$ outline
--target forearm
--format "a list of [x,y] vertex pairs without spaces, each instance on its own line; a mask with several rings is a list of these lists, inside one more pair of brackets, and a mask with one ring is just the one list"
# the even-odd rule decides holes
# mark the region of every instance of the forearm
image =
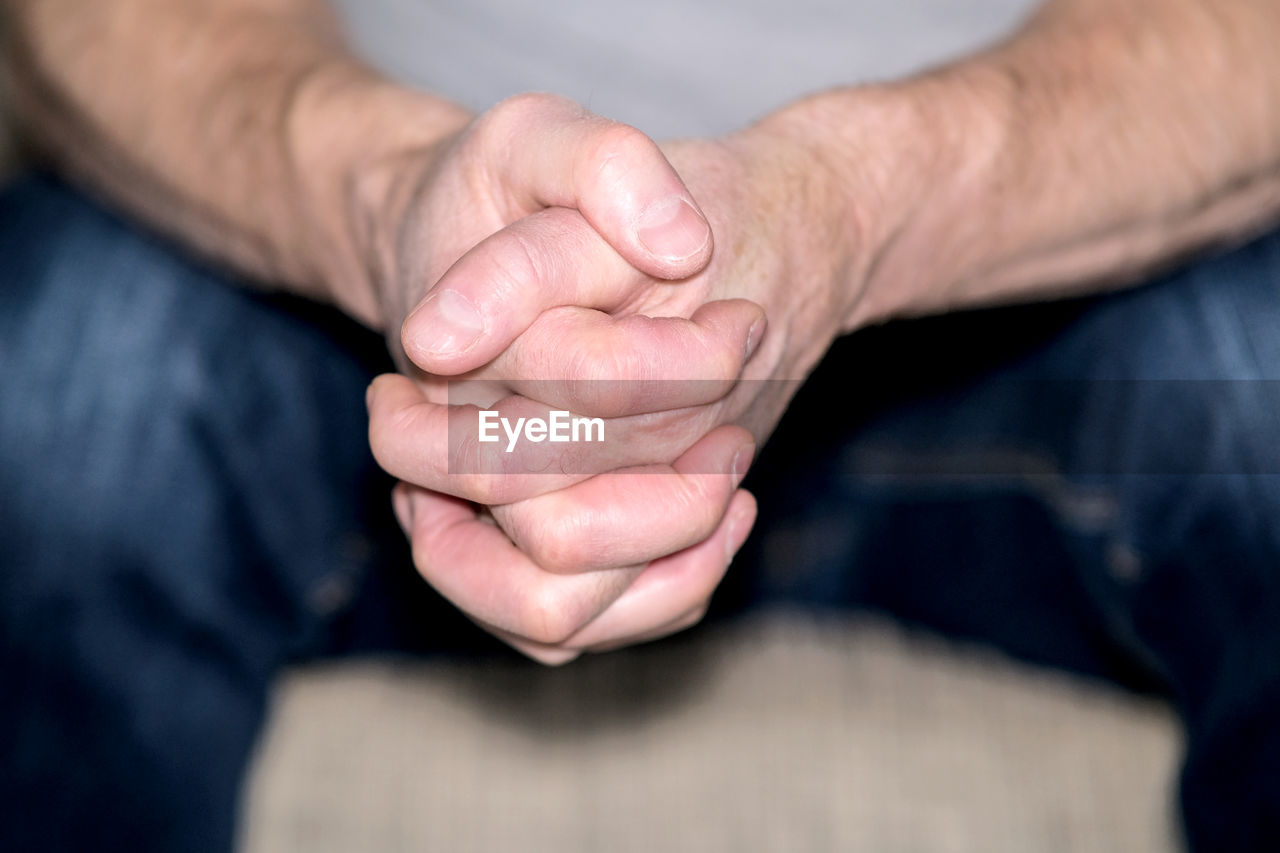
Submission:
[[264,284],[280,285],[336,304],[374,327],[381,319],[358,215],[359,181],[370,161],[432,144],[467,121],[465,113],[451,104],[389,84],[357,62],[346,49],[326,6],[319,0],[8,0],[9,42],[5,49],[18,112],[36,142],[70,171],[158,227]]
[[824,156],[838,172],[856,176],[861,203],[840,208],[849,232],[856,232],[864,253],[847,266],[862,278],[848,307],[848,328],[883,319],[990,303],[1040,299],[1128,284],[1195,249],[1238,239],[1274,221],[1280,211],[1280,51],[1280,6],[1268,0],[1053,0],[1013,39],[981,55],[931,74],[886,87],[833,93],[805,101],[774,118],[792,126],[827,127]]

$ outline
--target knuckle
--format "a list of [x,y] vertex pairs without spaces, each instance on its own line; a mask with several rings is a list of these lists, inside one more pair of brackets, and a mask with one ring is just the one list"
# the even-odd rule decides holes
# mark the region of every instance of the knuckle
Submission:
[[425,537],[415,532],[410,538],[410,551],[413,564],[421,577],[429,583],[434,583],[435,579],[433,556],[434,551]]
[[607,344],[585,347],[574,355],[568,366],[566,385],[567,392],[578,413],[609,418],[622,417],[641,410],[645,402],[654,396],[645,375],[646,363],[634,354]]
[[570,364],[570,376],[578,381],[599,384],[597,391],[603,390],[615,393],[623,388],[627,380],[647,378],[652,365],[652,355],[647,357],[614,336],[603,336],[593,341],[591,345],[581,347],[575,354]]
[[522,627],[521,634],[536,643],[553,646],[560,645],[568,641],[582,626],[582,620],[564,596],[558,594],[552,585],[542,585],[539,590],[526,599],[520,619]]
[[741,373],[745,358],[745,347],[732,340],[727,341],[712,337],[705,344],[708,351],[705,361],[707,369],[706,378],[720,384],[734,382]]
[[448,456],[446,464],[446,473],[459,477],[465,477],[480,472],[483,459],[481,446],[476,433],[458,428],[451,421],[448,438]]
[[585,416],[612,418],[620,417],[630,411],[630,403],[632,396],[626,388],[627,383],[617,380],[590,379],[580,378],[568,382],[568,395],[576,412]]
[[536,662],[548,667],[558,667],[563,666],[577,659],[581,654],[579,650],[553,648],[555,649],[525,649],[524,653]]
[[389,473],[396,474],[400,456],[398,448],[406,432],[411,431],[415,423],[415,413],[410,409],[401,408],[393,410],[375,410],[369,419],[368,436],[370,447],[375,460]]
[[624,171],[641,162],[660,155],[656,143],[641,131],[629,125],[616,122],[610,122],[601,126],[595,133],[587,149],[588,162],[601,172],[608,172],[614,169]]
[[538,242],[533,235],[518,229],[510,231],[505,252],[500,259],[508,279],[513,287],[512,295],[519,292],[516,288],[530,289],[536,286],[550,283],[551,279],[547,274],[550,260],[547,250],[546,241]]
[[573,101],[565,97],[551,93],[534,91],[518,93],[507,97],[495,104],[489,111],[491,115],[519,120],[554,112],[561,113],[568,109],[579,109]]
[[538,565],[549,572],[566,574],[585,570],[589,567],[596,550],[590,541],[589,526],[584,513],[565,511],[541,513],[535,518],[525,520],[523,541],[531,558]]
[[474,471],[456,475],[456,484],[459,491],[459,496],[478,504],[486,506],[501,506],[512,502],[518,498],[515,481],[505,474],[480,471]]
[[722,517],[725,501],[718,483],[720,477],[707,477],[695,475],[683,478],[683,488],[673,495],[671,504],[675,517],[683,518],[691,533],[700,543],[714,532]]
[[495,494],[493,479],[489,474],[478,472],[468,472],[455,475],[455,483],[459,492],[458,496],[482,505],[493,505]]
[[368,429],[368,439],[372,454],[375,460],[384,470],[388,470],[388,464],[393,460],[389,452],[389,439],[384,423],[378,417],[370,417]]
[[702,603],[695,610],[673,626],[673,632],[686,630],[700,624],[705,618],[709,609],[709,603]]
[[[636,416],[628,421],[636,441],[643,441],[652,447],[665,449],[669,455],[666,461],[681,456],[716,426],[714,410],[709,406],[700,408],[661,412]],[[680,494],[687,493],[688,483]]]
[[527,235],[516,229],[509,229],[488,245],[485,257],[484,284],[489,299],[495,302],[508,302],[524,294],[537,292],[544,278],[545,259],[544,254]]
[[568,377],[575,383],[574,390],[586,394],[591,392],[594,384],[610,377],[612,371],[606,363],[608,356],[599,346],[591,345],[577,348],[568,363]]
[[477,139],[483,145],[490,143],[505,146],[529,131],[533,127],[543,123],[548,119],[562,120],[567,117],[582,112],[581,107],[571,100],[562,96],[540,92],[525,92],[510,96],[496,103],[475,122],[474,129]]

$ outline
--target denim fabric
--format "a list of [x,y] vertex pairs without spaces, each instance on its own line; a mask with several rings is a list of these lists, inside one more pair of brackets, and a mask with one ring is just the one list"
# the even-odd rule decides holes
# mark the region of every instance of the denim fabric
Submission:
[[[394,634],[385,609],[356,604],[376,563],[404,570],[378,579],[383,605],[423,598],[388,510],[389,481],[378,473],[367,448],[364,389],[386,358],[381,340],[314,306],[238,289],[47,178],[21,181],[0,199],[0,665],[7,676],[0,694],[0,850],[229,850],[239,784],[262,714],[269,678],[286,660],[354,642],[351,632]],[[435,605],[464,637],[465,622]],[[424,604],[418,618],[431,623],[433,606]]]
[[813,605],[877,608],[951,634],[991,642],[1020,657],[1172,695],[1187,722],[1189,747],[1180,790],[1187,833],[1194,850],[1265,850],[1280,836],[1280,383],[1280,238],[1273,235],[1135,290],[1096,299],[976,312],[870,329],[838,344],[798,397],[746,484],[759,496],[764,523],[722,590],[726,607],[782,598]]
[[[229,850],[239,788],[272,676],[286,661],[361,648],[488,650],[494,646],[416,580],[388,509],[388,483],[367,454],[363,390],[388,365],[379,340],[320,307],[239,289],[48,178],[27,178],[0,196],[0,657],[6,676],[1,702],[0,849]],[[1103,299],[975,313],[873,329],[840,342],[798,398],[747,481],[761,500],[761,521],[716,600],[720,613],[768,600],[882,609],[955,635],[983,639],[1022,657],[1171,694],[1188,720],[1189,752],[1181,791],[1189,836],[1198,850],[1255,850],[1280,834],[1280,533],[1280,416],[1280,237],[1271,236],[1142,289]]]

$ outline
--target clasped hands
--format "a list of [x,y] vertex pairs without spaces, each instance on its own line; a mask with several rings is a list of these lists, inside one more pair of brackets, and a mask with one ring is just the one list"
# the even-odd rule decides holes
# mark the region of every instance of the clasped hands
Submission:
[[[369,389],[370,442],[379,465],[401,481],[392,496],[396,515],[411,541],[415,564],[427,581],[484,628],[534,659],[549,663],[670,634],[696,622],[755,521],[756,502],[738,485],[796,387],[840,331],[842,258],[817,227],[789,228],[815,213],[805,161],[784,139],[748,136],[659,146],[634,128],[610,122],[553,95],[524,95],[504,102],[427,151],[407,152],[383,166],[382,182],[391,187],[370,230],[386,329],[402,373],[379,377]],[[459,439],[478,412],[463,399],[516,416],[558,409],[605,420],[608,440],[602,444],[535,445],[537,473],[528,473],[529,457]]]

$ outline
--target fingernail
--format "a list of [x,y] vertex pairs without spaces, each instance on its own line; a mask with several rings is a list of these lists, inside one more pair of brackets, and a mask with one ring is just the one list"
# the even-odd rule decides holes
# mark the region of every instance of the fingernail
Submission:
[[710,240],[710,229],[705,219],[684,199],[674,198],[657,202],[650,206],[640,218],[637,229],[638,240],[655,256],[668,261],[681,261],[700,253]]
[[403,532],[407,535],[411,535],[413,529],[414,509],[412,500],[404,488],[397,488],[393,493],[393,509],[397,520]]
[[444,290],[429,298],[419,310],[415,323],[424,323],[423,333],[431,343],[423,348],[426,353],[438,355],[454,355],[464,353],[477,342],[485,330],[485,322],[479,311],[466,297],[454,290]]
[[745,353],[744,362],[749,360],[759,347],[764,335],[767,323],[766,319],[762,317],[753,324],[748,333],[745,349]]
[[365,403],[366,401],[366,408],[370,409],[373,395],[373,389],[375,380],[370,383],[366,390]]
[[754,457],[755,448],[754,444],[748,444],[740,449],[735,455],[731,464],[731,474],[733,479],[733,483],[735,488],[741,483],[750,467]]

